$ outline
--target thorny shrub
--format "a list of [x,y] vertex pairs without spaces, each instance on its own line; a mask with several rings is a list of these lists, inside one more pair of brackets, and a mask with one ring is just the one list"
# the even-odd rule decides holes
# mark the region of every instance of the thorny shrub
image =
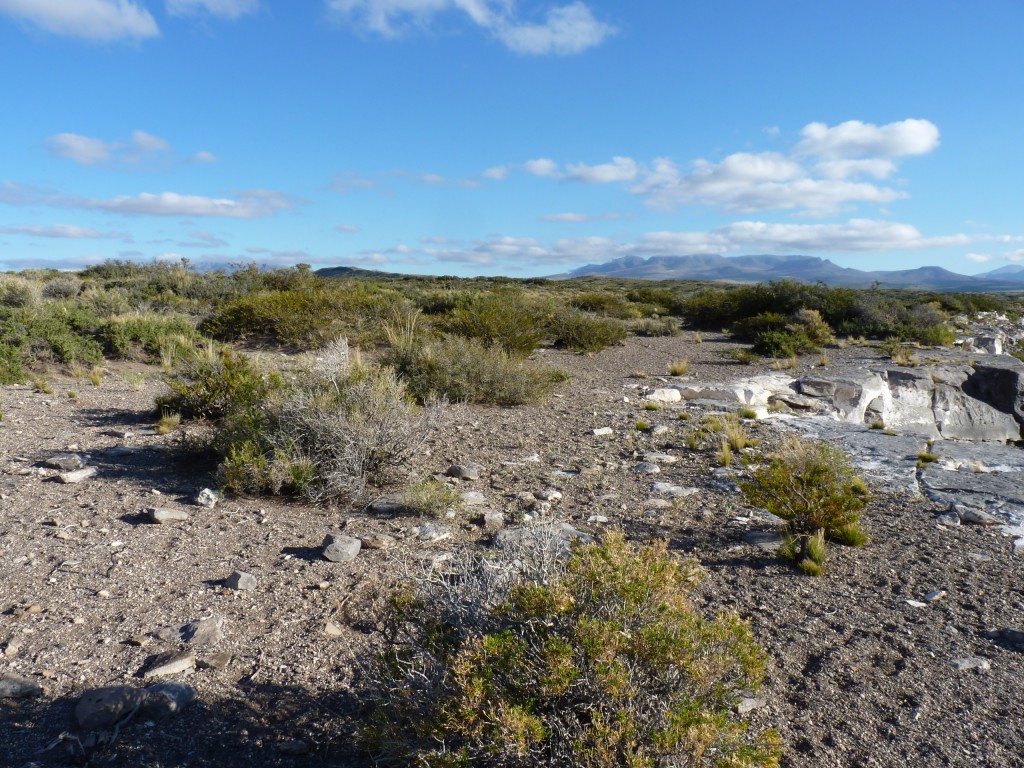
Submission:
[[671,556],[664,543],[637,549],[613,532],[602,544],[577,547],[567,559],[558,548],[544,548],[547,567],[523,565],[530,557],[510,555],[423,580],[418,589],[400,593],[393,598],[388,646],[367,670],[364,690],[376,708],[361,728],[361,742],[380,764],[402,766],[535,768],[690,766],[776,766],[780,752],[775,733],[753,734],[731,712],[738,691],[760,684],[766,659],[746,623],[728,612],[708,620],[696,612],[688,597],[700,577],[699,564]]

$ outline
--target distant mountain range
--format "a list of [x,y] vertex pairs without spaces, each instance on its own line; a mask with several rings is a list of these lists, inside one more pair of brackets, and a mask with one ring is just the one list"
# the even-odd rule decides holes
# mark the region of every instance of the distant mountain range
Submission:
[[[755,255],[727,257],[716,254],[697,254],[683,256],[625,257],[601,264],[590,264],[563,274],[553,275],[551,279],[567,279],[590,276],[655,280],[697,280],[747,283],[789,279],[812,283],[822,282],[833,287],[865,288],[877,284],[881,287],[926,290],[957,291],[1024,291],[1024,265],[1009,265],[973,276],[963,275],[938,267],[922,267],[908,270],[868,271],[840,267],[824,258],[798,255]],[[326,277],[357,277],[380,278],[397,276],[391,273],[342,266],[317,269],[317,274]]]
[[755,255],[727,257],[716,254],[697,254],[683,256],[625,257],[601,264],[590,264],[553,277],[559,279],[593,276],[658,280],[696,280],[742,282],[760,282],[781,279],[790,279],[813,283],[820,282],[837,287],[863,288],[877,284],[881,287],[959,291],[991,291],[1024,290],[1024,265],[1011,265],[973,276],[963,275],[938,267],[922,267],[908,270],[868,271],[840,267],[824,258],[798,255]]

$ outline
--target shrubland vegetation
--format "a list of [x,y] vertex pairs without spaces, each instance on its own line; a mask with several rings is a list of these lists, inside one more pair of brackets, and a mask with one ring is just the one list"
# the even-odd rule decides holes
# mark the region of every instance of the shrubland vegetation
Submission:
[[637,549],[613,532],[600,544],[576,547],[570,559],[558,554],[563,545],[540,534],[517,551],[466,564],[450,581],[430,578],[392,599],[387,645],[365,676],[364,691],[375,707],[361,730],[361,740],[379,764],[457,767],[482,766],[618,766],[640,768],[674,765],[705,766],[777,766],[780,748],[775,733],[753,733],[731,712],[741,690],[757,688],[763,678],[765,657],[744,621],[727,612],[709,620],[696,611],[689,598],[702,573],[698,563],[672,556],[663,543]]

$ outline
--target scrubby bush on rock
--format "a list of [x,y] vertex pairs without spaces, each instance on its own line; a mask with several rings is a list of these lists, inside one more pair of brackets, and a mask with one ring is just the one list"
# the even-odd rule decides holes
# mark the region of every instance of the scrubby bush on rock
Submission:
[[603,544],[577,547],[568,561],[556,555],[562,548],[543,548],[555,569],[522,567],[515,577],[512,557],[476,564],[446,578],[434,578],[394,598],[388,646],[367,671],[364,690],[376,707],[361,729],[361,741],[380,765],[462,767],[477,766],[574,768],[588,766],[651,768],[658,766],[776,766],[779,748],[775,734],[753,734],[731,712],[738,691],[759,685],[766,660],[745,622],[727,612],[708,620],[697,613],[688,598],[701,573],[697,562],[675,558],[662,544],[636,549],[619,534],[611,534]]
[[860,514],[868,502],[867,486],[854,470],[847,456],[828,443],[798,440],[794,438],[786,441],[779,451],[767,457],[767,462],[754,470],[752,480],[741,482],[740,487],[748,502],[766,509],[787,522],[787,538],[782,553],[794,559],[800,568],[815,575],[820,573],[824,561],[826,540],[857,547],[865,543],[866,537],[859,525]]

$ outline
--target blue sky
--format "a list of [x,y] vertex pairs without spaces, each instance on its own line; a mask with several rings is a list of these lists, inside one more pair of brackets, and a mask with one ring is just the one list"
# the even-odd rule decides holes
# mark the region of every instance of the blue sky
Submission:
[[543,275],[627,255],[802,253],[865,269],[898,269],[934,264],[970,274],[1024,261],[1024,8],[1020,0],[951,1],[704,0],[0,0],[0,93],[0,269],[76,268],[108,259],[189,259],[196,264],[351,265],[410,273]]

